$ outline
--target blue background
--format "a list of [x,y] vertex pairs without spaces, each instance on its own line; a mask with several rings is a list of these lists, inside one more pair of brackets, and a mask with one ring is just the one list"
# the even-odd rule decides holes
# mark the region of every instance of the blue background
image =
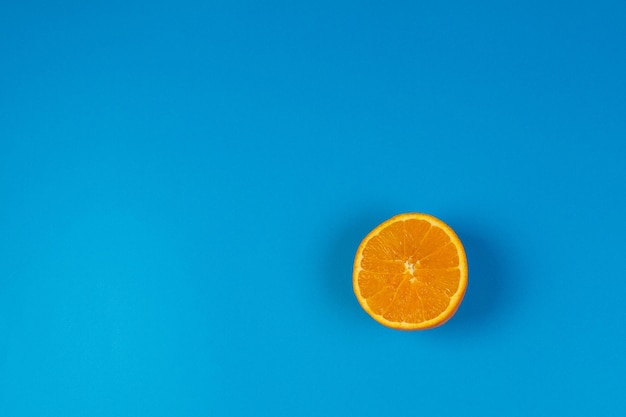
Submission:
[[[625,216],[626,207],[626,3],[622,2],[438,2],[437,6],[408,2],[235,2],[26,1],[0,5],[0,416],[383,416],[387,415],[488,416],[626,416]],[[390,216],[406,211],[430,212],[453,226],[466,246],[470,272],[468,293],[457,315],[443,327],[424,332],[395,332],[376,323],[359,307],[351,289],[352,260],[358,244],[368,231]]]

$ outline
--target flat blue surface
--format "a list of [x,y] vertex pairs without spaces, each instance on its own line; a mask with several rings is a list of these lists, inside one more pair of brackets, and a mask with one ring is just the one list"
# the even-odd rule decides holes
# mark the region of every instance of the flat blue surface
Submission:
[[[482,3],[442,2],[437,5],[369,2],[111,2],[22,2],[0,5],[0,415],[5,416],[480,416],[626,416],[626,267],[626,5],[623,1]],[[358,244],[369,230],[392,215],[410,211],[430,212],[453,226],[466,246],[470,271],[468,293],[457,315],[444,327],[424,332],[397,332],[375,323],[359,306],[351,290],[352,261]]]

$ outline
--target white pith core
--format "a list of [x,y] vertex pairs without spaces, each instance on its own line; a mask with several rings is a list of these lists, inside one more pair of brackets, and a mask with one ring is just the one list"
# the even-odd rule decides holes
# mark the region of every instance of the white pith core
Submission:
[[416,282],[417,279],[415,275],[415,271],[416,267],[419,267],[420,263],[419,259],[418,261],[412,262],[412,260],[408,260],[404,262],[405,270],[407,272],[411,275],[411,277],[409,281],[412,283]]

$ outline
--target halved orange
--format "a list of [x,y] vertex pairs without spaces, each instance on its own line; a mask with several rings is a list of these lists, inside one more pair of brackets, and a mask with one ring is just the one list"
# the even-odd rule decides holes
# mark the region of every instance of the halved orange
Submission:
[[374,319],[384,325],[395,329],[412,330],[427,329],[441,325],[453,316],[462,301],[467,285],[468,268],[465,252],[460,240],[452,229],[442,221],[428,214],[416,213],[408,213],[398,215],[380,224],[365,237],[358,248],[354,262],[353,277],[354,292],[363,309]]

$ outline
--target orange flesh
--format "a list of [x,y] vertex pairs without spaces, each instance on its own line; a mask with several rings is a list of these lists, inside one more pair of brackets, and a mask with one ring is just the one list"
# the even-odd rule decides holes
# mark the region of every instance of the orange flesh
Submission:
[[465,256],[461,243],[450,228],[432,216],[414,213],[396,216],[378,227],[362,242],[355,260],[354,285],[356,295],[364,309],[378,321],[390,327],[406,329],[416,329],[433,327],[443,323],[455,312],[465,291],[467,272]]

